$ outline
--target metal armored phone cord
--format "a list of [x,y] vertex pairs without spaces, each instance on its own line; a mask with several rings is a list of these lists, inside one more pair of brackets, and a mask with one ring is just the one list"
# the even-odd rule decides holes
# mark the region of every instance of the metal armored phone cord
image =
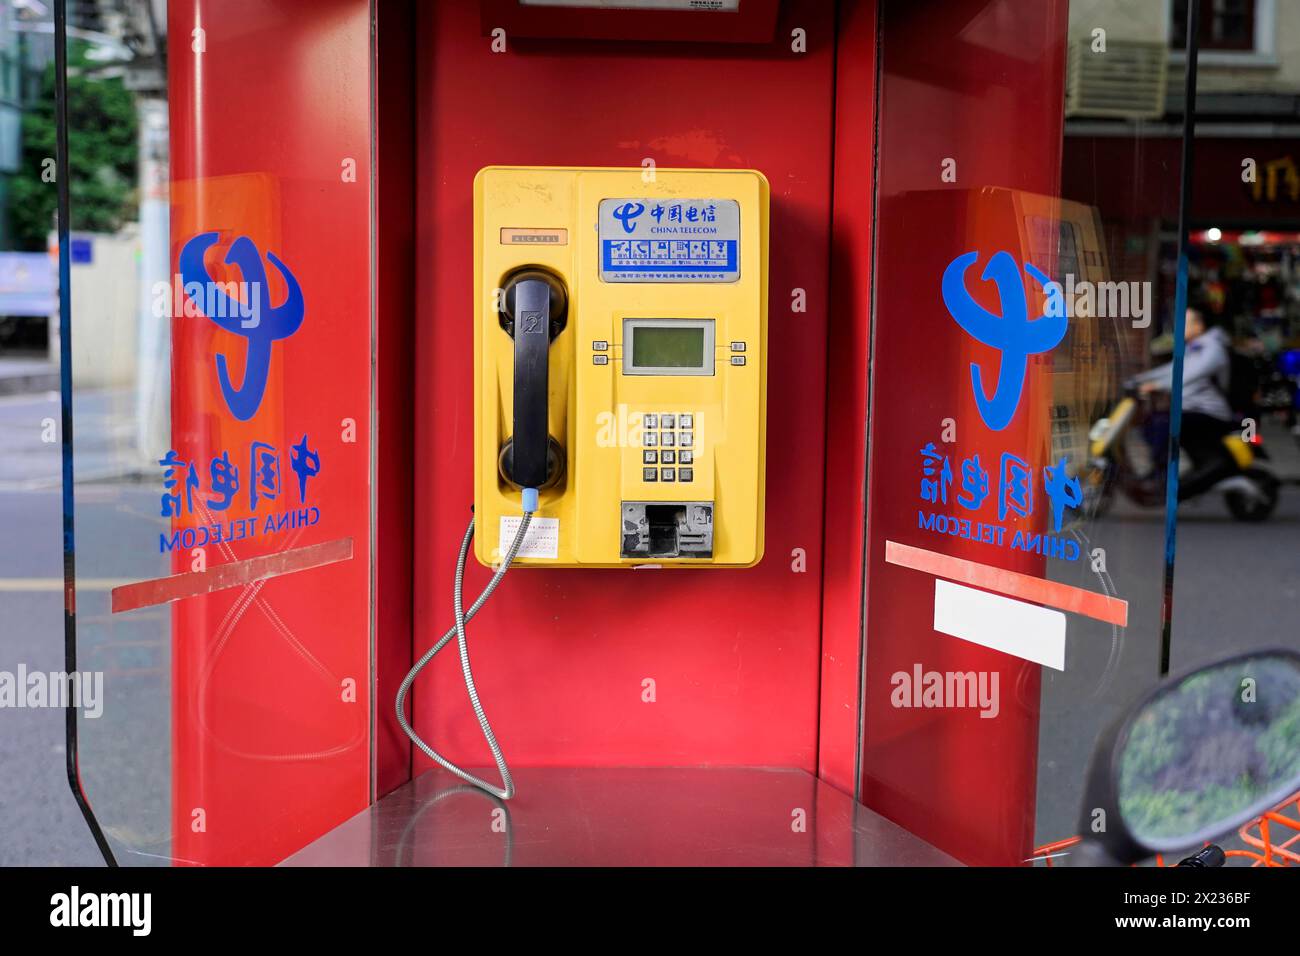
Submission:
[[[477,613],[496,588],[511,565],[521,546],[537,506],[537,489],[525,488],[522,495],[522,519],[509,549],[490,581],[467,611],[463,608],[463,581],[465,566],[475,529],[475,517],[471,520],[463,538],[457,560],[454,585],[454,605],[455,623],[411,669],[400,686],[396,696],[396,713],[400,727],[418,748],[446,770],[469,783],[503,800],[510,800],[515,792],[514,784],[502,752],[479,699],[470,664],[465,627],[467,622]],[[422,670],[454,635],[457,639],[463,678],[471,704],[502,780],[503,786],[499,787],[477,777],[454,764],[438,753],[415,732],[404,714],[405,699],[414,681]]]

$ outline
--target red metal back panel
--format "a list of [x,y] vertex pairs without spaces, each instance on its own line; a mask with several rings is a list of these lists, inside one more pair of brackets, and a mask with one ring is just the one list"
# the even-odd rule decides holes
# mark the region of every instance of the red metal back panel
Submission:
[[[494,55],[472,4],[428,4],[420,6],[418,272],[416,355],[416,646],[425,649],[451,622],[452,567],[472,499],[472,178],[487,164],[639,166],[647,156],[661,166],[754,167],[772,180],[767,555],[758,568],[736,571],[513,571],[471,627],[472,656],[482,697],[508,758],[521,765],[781,765],[816,770],[817,754],[834,24],[830,3],[789,3],[771,48],[509,40],[509,52]],[[415,690],[415,723],[455,760],[482,766],[488,759],[450,651]],[[808,53],[791,52],[790,31],[797,25],[807,31]],[[488,576],[484,569],[471,567],[466,591],[475,595]],[[806,289],[808,311],[791,314],[791,291]],[[655,703],[643,702],[642,681],[656,681]],[[795,549],[806,551],[806,570],[795,570]]]

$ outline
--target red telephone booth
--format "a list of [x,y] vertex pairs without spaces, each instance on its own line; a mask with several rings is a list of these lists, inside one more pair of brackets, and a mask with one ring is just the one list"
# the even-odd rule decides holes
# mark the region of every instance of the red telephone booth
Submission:
[[[181,864],[361,863],[1022,864],[1036,845],[1042,683],[1114,628],[1155,627],[1158,598],[1129,613],[1130,592],[1107,590],[1087,568],[1081,479],[1096,402],[1085,382],[1111,374],[1101,321],[1054,322],[1048,287],[1065,274],[1104,276],[1108,252],[1091,197],[1062,193],[1068,24],[1066,0],[956,0],[943,4],[745,0],[627,5],[521,0],[418,4],[393,0],[170,0],[167,11],[167,427],[151,447],[130,574],[98,609],[111,642],[146,620],[169,645],[161,712],[129,717],[166,747],[149,780],[155,825],[146,840],[106,763],[104,728],[82,728],[81,784],[118,859],[145,852]],[[474,620],[469,640],[478,692],[519,787],[508,804],[467,789],[410,744],[393,706],[405,674],[452,624],[455,563],[475,492],[475,175],[486,166],[760,171],[769,183],[764,557],[755,567],[690,571],[620,568],[513,568]],[[482,769],[491,761],[449,646],[413,685],[407,712],[414,728],[457,765]],[[930,705],[930,674],[971,676],[969,702]],[[493,571],[470,562],[464,593],[476,596]]]

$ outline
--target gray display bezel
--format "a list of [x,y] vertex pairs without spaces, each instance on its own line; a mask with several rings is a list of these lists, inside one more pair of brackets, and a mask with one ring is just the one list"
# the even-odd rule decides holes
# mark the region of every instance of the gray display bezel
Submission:
[[[715,374],[715,332],[716,320],[712,318],[687,319],[683,318],[626,318],[622,319],[622,373],[627,375],[686,376],[711,376]],[[633,330],[639,327],[646,328],[702,328],[704,335],[703,347],[704,365],[699,367],[675,366],[638,366],[633,364]]]

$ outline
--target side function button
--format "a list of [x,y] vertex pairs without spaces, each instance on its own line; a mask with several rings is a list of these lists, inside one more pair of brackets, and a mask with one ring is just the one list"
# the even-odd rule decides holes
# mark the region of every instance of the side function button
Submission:
[[595,354],[592,356],[593,364],[600,366],[609,364],[609,356],[606,354]]
[[743,341],[732,341],[730,344],[730,350],[733,352],[746,352],[746,343]]
[[608,342],[603,340],[595,340],[592,344],[592,350],[599,352],[604,352],[608,350]]

